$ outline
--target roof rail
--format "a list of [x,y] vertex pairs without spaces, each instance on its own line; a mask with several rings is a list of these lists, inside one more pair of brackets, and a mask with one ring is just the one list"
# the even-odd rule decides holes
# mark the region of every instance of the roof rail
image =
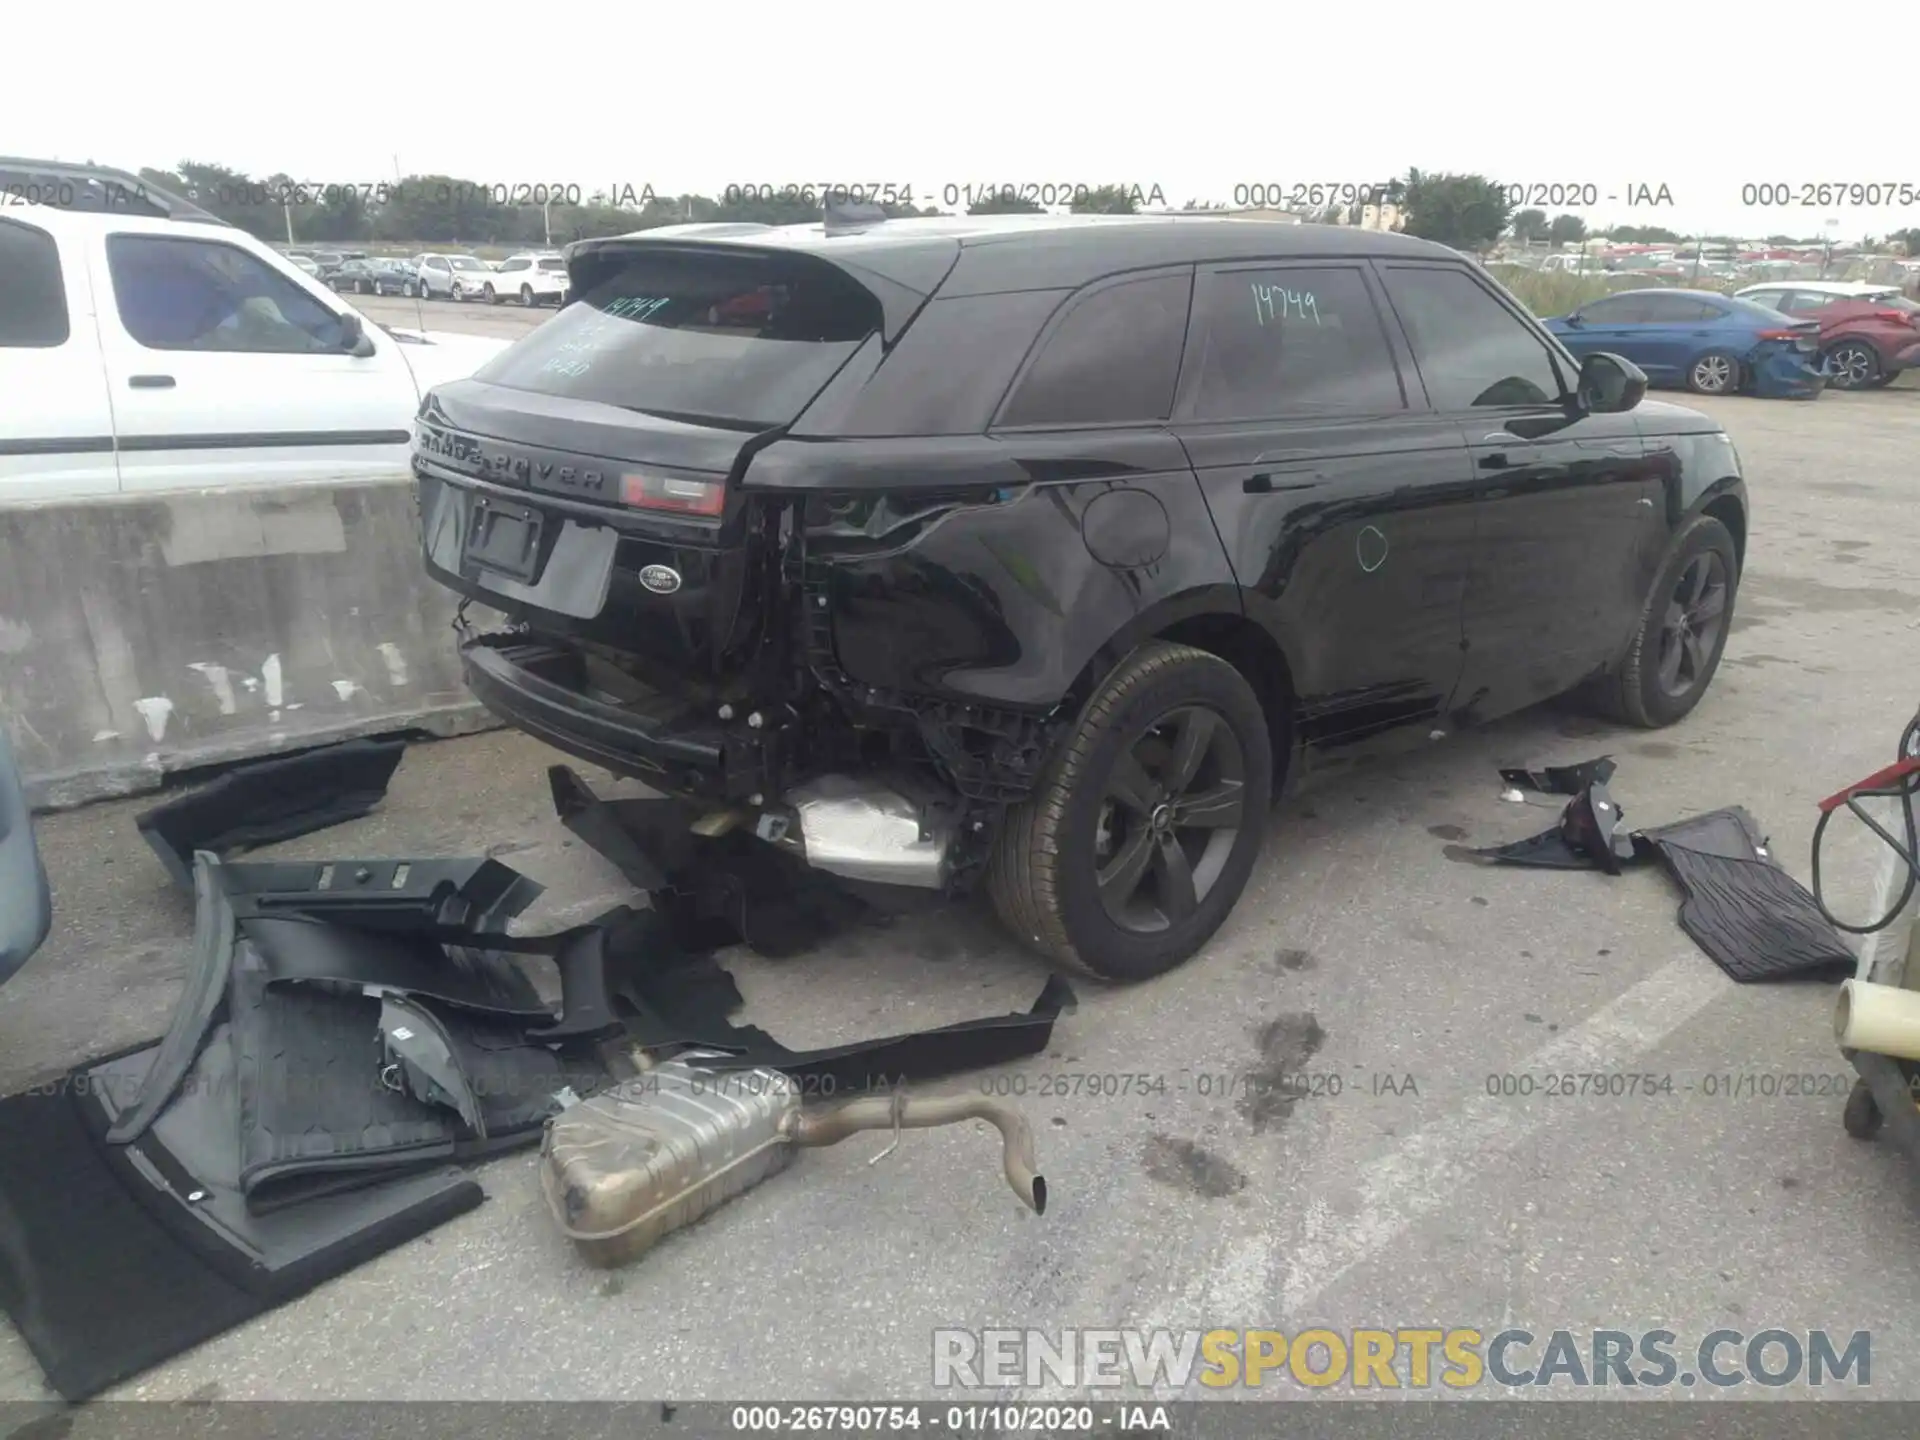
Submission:
[[187,200],[132,173],[110,167],[0,155],[0,196],[64,210],[111,212],[202,223],[223,224],[229,223]]

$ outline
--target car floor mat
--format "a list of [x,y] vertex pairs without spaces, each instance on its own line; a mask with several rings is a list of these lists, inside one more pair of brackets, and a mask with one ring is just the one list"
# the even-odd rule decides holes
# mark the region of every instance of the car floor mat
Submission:
[[[364,1189],[367,1198],[336,1193],[263,1214],[250,1210],[240,1184],[239,1090],[230,1027],[223,1023],[213,1028],[188,1080],[149,1131],[112,1161],[142,1183],[129,1185],[139,1195],[150,1190],[167,1202],[153,1208],[214,1267],[240,1287],[259,1293],[277,1293],[327,1274],[326,1257],[340,1246],[351,1246],[371,1214],[392,1207],[405,1208],[435,1195],[462,1178],[459,1170],[444,1166]],[[148,1047],[90,1067],[79,1087],[99,1125],[112,1123],[123,1095],[137,1089],[154,1051]]]
[[553,1013],[522,969],[507,957],[474,949],[450,950],[428,938],[349,929],[303,916],[247,917],[238,923],[263,960],[271,984],[316,983],[423,997],[452,1006],[546,1024],[553,1022]]
[[[0,1305],[4,1307],[58,1394],[77,1403],[213,1337],[480,1204],[484,1193],[466,1176],[444,1175],[342,1197],[291,1219],[277,1275],[255,1273],[243,1255],[212,1263],[206,1246],[224,1244],[174,1197],[138,1177],[127,1149],[98,1143],[107,1117],[89,1115],[88,1094],[77,1071],[69,1083],[0,1099]],[[314,1225],[312,1242],[302,1246],[291,1227]],[[232,1274],[246,1274],[252,1284],[235,1283]]]
[[558,1094],[570,1085],[578,1094],[593,1090],[597,1066],[591,1058],[570,1067],[546,1047],[527,1043],[519,1024],[466,1014],[450,1007],[434,1011],[473,1087],[486,1128],[478,1135],[465,1126],[454,1109],[415,1098],[397,1075],[383,1074],[379,1000],[311,985],[277,985],[251,944],[238,949],[229,993],[239,1096],[242,1189],[256,1214],[299,1202],[318,1190],[377,1181],[397,1172],[488,1154],[536,1141],[542,1122],[559,1108]]
[[136,819],[136,827],[179,886],[192,889],[192,857],[198,850],[222,854],[293,839],[367,814],[381,801],[406,750],[403,741],[356,740],[239,766],[203,787],[143,811]]
[[1798,979],[1839,979],[1853,971],[1857,958],[1819,911],[1813,896],[1767,854],[1767,842],[1753,816],[1741,807],[1730,807],[1641,832],[1637,839],[1651,850],[1685,894],[1679,913],[1680,926],[1735,982],[1748,983]]

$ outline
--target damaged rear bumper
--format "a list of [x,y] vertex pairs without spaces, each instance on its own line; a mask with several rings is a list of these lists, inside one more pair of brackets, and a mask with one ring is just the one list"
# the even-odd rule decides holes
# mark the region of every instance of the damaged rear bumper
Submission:
[[512,635],[489,635],[468,641],[460,651],[468,687],[487,709],[507,723],[571,755],[677,795],[722,801],[742,801],[763,790],[769,771],[771,734],[727,729],[699,714],[685,697],[638,689],[622,699],[592,691],[584,658],[574,649],[539,639]]
[[1827,384],[1827,376],[1814,360],[1798,350],[1781,350],[1771,353],[1760,353],[1750,363],[1752,391],[1758,398],[1819,399]]

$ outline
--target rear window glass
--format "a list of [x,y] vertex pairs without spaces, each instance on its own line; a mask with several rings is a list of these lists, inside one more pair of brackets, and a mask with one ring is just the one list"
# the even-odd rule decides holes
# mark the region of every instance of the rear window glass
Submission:
[[487,383],[695,421],[760,428],[786,423],[798,415],[882,321],[877,300],[865,289],[831,268],[771,256],[677,253],[633,257],[607,273],[571,305],[475,373]]
[[56,242],[45,230],[0,219],[0,348],[53,348],[66,343],[70,333],[63,276]]

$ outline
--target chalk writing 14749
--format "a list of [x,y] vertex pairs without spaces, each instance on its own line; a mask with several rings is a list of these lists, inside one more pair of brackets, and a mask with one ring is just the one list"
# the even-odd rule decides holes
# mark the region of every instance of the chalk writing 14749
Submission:
[[1311,321],[1316,325],[1321,324],[1314,292],[1293,290],[1280,286],[1249,282],[1258,321],[1263,327],[1271,323],[1279,323],[1290,317]]

